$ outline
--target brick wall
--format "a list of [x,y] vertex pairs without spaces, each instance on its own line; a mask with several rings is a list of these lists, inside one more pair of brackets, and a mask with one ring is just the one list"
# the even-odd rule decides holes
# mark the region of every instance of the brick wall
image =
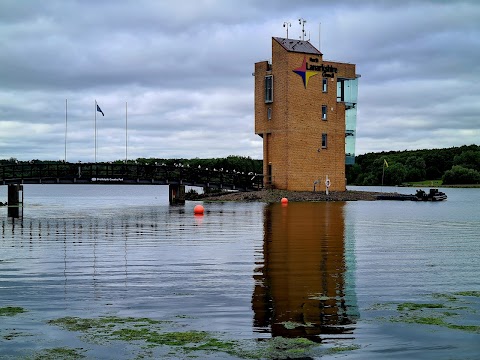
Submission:
[[[337,103],[336,77],[355,78],[355,65],[322,61],[323,56],[286,51],[276,40],[272,39],[272,67],[266,61],[255,64],[255,133],[263,136],[264,146],[264,174],[267,174],[269,164],[271,164],[273,184],[276,188],[300,191],[312,191],[315,180],[319,182],[316,186],[316,190],[325,190],[326,175],[330,179],[332,191],[345,191],[345,106],[341,103]],[[319,59],[317,65],[329,65],[338,68],[334,78],[328,78],[327,92],[323,92],[323,77],[321,73],[310,77],[306,89],[301,77],[292,71],[301,66],[306,55],[307,62],[312,58]],[[265,103],[265,75],[273,75],[273,103]],[[322,105],[327,105],[327,119],[322,121]],[[327,134],[327,147],[322,149],[322,132]],[[271,121],[267,117],[269,107],[271,111]]]

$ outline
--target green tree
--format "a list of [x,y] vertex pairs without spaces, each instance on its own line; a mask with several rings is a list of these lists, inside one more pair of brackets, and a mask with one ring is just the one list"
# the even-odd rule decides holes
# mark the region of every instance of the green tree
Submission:
[[448,185],[459,184],[480,184],[480,172],[475,170],[463,167],[459,165],[454,165],[452,169],[445,172],[442,179],[444,184]]
[[407,158],[405,165],[406,171],[405,181],[420,181],[425,179],[426,173],[426,165],[424,159],[420,157],[415,156],[411,156]]
[[346,172],[347,184],[352,184],[357,183],[359,177],[362,173],[362,169],[360,165],[356,163],[350,166],[346,166]]
[[454,165],[459,165],[463,167],[480,171],[480,151],[468,150],[463,152],[459,155],[455,156],[453,162]]
[[370,186],[377,185],[379,184],[377,179],[375,175],[371,173],[369,173],[365,176],[362,176],[361,180],[360,185],[366,186]]
[[390,165],[386,168],[385,169],[384,180],[384,184],[387,185],[398,185],[402,184],[405,180],[407,173],[407,171],[404,165],[400,163],[395,163],[391,165]]

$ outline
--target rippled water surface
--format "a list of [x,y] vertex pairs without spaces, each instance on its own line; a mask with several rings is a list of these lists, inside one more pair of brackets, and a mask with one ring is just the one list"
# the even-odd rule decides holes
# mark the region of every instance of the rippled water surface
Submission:
[[[183,206],[168,206],[168,188],[160,186],[25,185],[25,205],[18,218],[8,217],[7,208],[0,208],[0,310],[9,307],[21,308],[24,312],[12,315],[0,313],[0,358],[39,358],[53,349],[71,349],[88,359],[183,358],[285,358],[289,357],[375,359],[477,359],[480,355],[480,216],[478,212],[480,189],[444,189],[448,196],[447,202],[374,201],[276,204],[248,203],[204,203],[205,215],[193,216],[193,207],[199,202],[188,202]],[[236,350],[225,351],[216,343],[205,350],[188,350],[176,344],[150,346],[144,339],[133,341],[121,339],[105,327],[90,337],[86,336],[95,326],[72,330],[58,325],[58,319],[75,319],[150,319],[164,322],[159,333],[206,334],[218,340],[237,342]],[[315,346],[288,352],[282,344],[273,352],[251,352],[258,344],[263,345],[272,339],[309,339]],[[6,187],[1,187],[0,201],[6,201]],[[410,194],[415,190],[403,188],[399,190]]]

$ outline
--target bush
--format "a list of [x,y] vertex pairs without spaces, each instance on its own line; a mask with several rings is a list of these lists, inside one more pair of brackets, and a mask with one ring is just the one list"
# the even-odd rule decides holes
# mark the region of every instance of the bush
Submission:
[[443,184],[447,185],[458,184],[480,184],[480,172],[475,170],[466,168],[459,165],[455,165],[449,170],[445,172],[442,178]]

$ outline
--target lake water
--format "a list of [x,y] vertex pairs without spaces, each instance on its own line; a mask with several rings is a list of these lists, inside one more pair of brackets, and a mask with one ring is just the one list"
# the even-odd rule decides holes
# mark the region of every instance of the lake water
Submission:
[[[0,208],[0,310],[0,359],[127,359],[188,358],[237,359],[241,358],[378,359],[480,359],[480,189],[441,189],[449,196],[445,202],[374,201],[271,204],[256,203],[204,203],[205,215],[194,217],[193,208],[198,202],[188,202],[183,206],[168,206],[168,188],[162,186],[54,185],[24,185],[25,204],[18,218],[9,217],[7,207]],[[408,188],[355,188],[355,190],[416,192]],[[14,314],[4,313],[8,306],[24,311]],[[6,189],[4,185],[0,190],[0,201],[6,201]],[[194,336],[185,342],[178,340],[187,336]]]

